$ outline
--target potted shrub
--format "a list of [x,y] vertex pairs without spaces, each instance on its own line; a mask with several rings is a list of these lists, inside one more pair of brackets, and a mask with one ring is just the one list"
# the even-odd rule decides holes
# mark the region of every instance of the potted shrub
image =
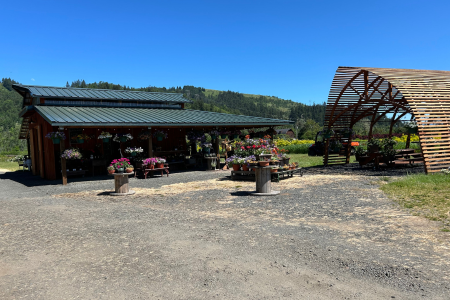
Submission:
[[367,144],[369,153],[372,153],[379,152],[380,148],[382,144],[381,145],[381,140],[372,138],[372,139],[369,140]]
[[319,132],[319,135],[322,135],[324,139],[329,139],[333,134],[334,136],[334,131],[330,128],[324,128],[323,130]]
[[64,132],[56,131],[58,132],[49,132],[45,137],[52,140],[53,144],[60,144],[60,141],[66,139]]
[[397,153],[395,149],[391,148],[385,148],[382,152],[384,161],[387,163],[390,163],[395,160],[395,157]]
[[133,139],[134,138],[130,135],[132,134],[126,133],[127,134],[121,133],[119,133],[115,135],[113,139],[114,142],[125,142]]
[[367,155],[367,151],[365,150],[364,149],[362,146],[358,146],[355,151],[355,158],[358,162],[359,161],[361,156],[363,156]]
[[109,174],[114,174],[115,173],[115,169],[114,166],[111,165],[107,167],[107,170]]
[[103,139],[101,140],[105,143],[109,142],[109,141],[112,136],[109,132],[105,132],[103,131],[98,137],[98,139]]
[[161,141],[166,138],[168,137],[168,133],[165,131],[161,129],[160,131],[159,129],[154,132],[154,136],[156,137],[157,141]]
[[397,143],[395,140],[388,138],[384,138],[386,139],[383,139],[381,143],[384,149],[393,149],[394,145],[398,144]]
[[143,151],[144,150],[140,147],[127,147],[125,150],[125,152],[130,154],[131,156],[135,156],[139,153],[142,153]]
[[352,128],[343,128],[345,129],[341,130],[341,133],[344,138],[351,138],[349,137],[353,136],[354,132]]
[[418,131],[418,126],[416,122],[417,121],[410,121],[405,123],[405,128],[406,128],[408,133],[411,134],[416,134]]

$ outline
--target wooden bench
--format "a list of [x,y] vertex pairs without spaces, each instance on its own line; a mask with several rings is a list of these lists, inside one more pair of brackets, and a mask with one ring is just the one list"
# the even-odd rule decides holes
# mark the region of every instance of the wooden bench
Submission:
[[154,177],[153,176],[154,171],[160,171],[161,175],[162,178],[164,170],[167,174],[167,178],[169,175],[169,167],[165,167],[163,168],[146,169],[144,171],[144,178],[147,179],[147,174],[150,173],[150,177]]
[[301,167],[290,170],[286,170],[280,171],[279,170],[275,173],[272,173],[272,182],[275,178],[276,183],[277,182],[281,181],[279,180],[285,178],[286,175],[289,179],[289,177],[293,177],[294,174],[299,173],[301,177],[302,175],[303,177],[303,171]]

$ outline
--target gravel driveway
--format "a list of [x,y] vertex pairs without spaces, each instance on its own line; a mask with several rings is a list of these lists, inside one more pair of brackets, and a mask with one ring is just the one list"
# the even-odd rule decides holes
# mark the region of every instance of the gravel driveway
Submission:
[[0,299],[283,299],[449,299],[450,291],[450,233],[439,232],[440,224],[409,214],[395,205],[378,188],[377,177],[348,169],[314,168],[306,171],[304,177],[295,177],[272,185],[282,194],[272,197],[249,196],[246,192],[254,190],[254,183],[229,181],[226,171],[214,172],[197,171],[172,174],[168,177],[129,180],[136,195],[125,197],[112,197],[105,194],[113,188],[112,179],[83,182],[73,182],[66,186],[32,177],[27,173],[0,173]]

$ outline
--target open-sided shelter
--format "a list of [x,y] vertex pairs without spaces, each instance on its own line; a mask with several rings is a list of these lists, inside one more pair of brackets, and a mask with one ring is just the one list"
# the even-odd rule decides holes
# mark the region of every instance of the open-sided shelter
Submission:
[[[23,119],[19,138],[28,140],[33,174],[38,174],[42,177],[53,180],[61,175],[60,151],[69,147],[76,147],[91,151],[96,156],[106,155],[106,145],[96,138],[103,131],[108,131],[112,133],[129,133],[135,138],[127,143],[127,146],[144,147],[149,156],[187,155],[186,135],[187,131],[194,130],[207,131],[217,129],[223,129],[230,130],[237,129],[269,127],[292,124],[292,121],[185,109],[185,104],[191,101],[176,93],[143,92],[139,91],[96,89],[21,85],[16,84],[12,87],[23,96],[23,108],[20,115]],[[152,138],[145,142],[137,138],[141,132],[158,129],[166,129],[170,136],[162,142]],[[68,138],[64,142],[62,147],[53,144],[51,140],[44,138],[47,133],[62,130]],[[70,138],[81,133],[94,137],[82,144],[77,144],[76,139]],[[109,149],[109,154],[114,158],[120,157],[119,149]],[[112,147],[120,148],[119,143],[112,143]]]
[[[365,118],[370,118],[370,126],[369,137],[372,136],[373,127],[383,116],[390,115],[391,121],[389,134],[392,134],[393,125],[407,114],[411,114],[418,124],[418,133],[427,173],[437,172],[444,168],[450,167],[450,71],[438,71],[398,69],[348,67],[338,67],[330,91],[327,104],[324,124],[326,128],[341,130],[345,128],[351,128],[359,121]],[[349,163],[350,153],[348,148],[345,157],[329,154],[327,144],[324,156],[324,165]]]

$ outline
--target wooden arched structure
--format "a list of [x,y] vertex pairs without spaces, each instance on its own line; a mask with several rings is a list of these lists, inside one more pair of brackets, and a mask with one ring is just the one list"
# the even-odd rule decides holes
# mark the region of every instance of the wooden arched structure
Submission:
[[[369,136],[372,136],[372,130],[375,123],[388,114],[392,119],[390,126],[390,135],[395,123],[408,114],[417,121],[421,148],[424,156],[426,173],[437,172],[444,168],[450,167],[450,71],[438,71],[399,69],[347,67],[338,67],[329,94],[325,117],[324,127],[336,130],[353,127],[358,121],[367,118],[371,120],[370,125]],[[324,165],[348,163],[350,158],[350,142],[345,156],[332,155],[328,153],[328,145],[325,146]]]

